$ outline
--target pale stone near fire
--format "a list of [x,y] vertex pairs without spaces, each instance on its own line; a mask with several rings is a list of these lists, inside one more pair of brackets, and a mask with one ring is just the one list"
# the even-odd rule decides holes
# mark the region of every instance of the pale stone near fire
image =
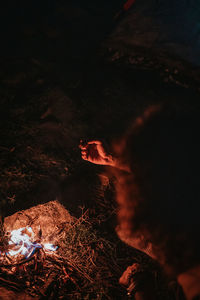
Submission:
[[59,232],[64,228],[66,229],[71,222],[73,218],[65,208],[57,201],[51,201],[47,203],[35,206],[31,208],[26,210],[20,211],[10,216],[6,217],[4,222],[5,230],[9,232],[15,229],[19,229],[19,228],[28,226],[31,227],[34,233],[34,238],[36,242],[43,243],[51,243],[56,245],[58,241],[57,240]]

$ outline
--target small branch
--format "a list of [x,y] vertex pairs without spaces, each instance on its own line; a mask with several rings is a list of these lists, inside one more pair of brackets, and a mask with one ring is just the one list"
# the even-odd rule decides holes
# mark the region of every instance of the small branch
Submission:
[[19,285],[15,283],[5,279],[1,277],[0,276],[0,281],[6,284],[7,285],[12,287],[12,288],[16,290],[20,290],[20,289]]

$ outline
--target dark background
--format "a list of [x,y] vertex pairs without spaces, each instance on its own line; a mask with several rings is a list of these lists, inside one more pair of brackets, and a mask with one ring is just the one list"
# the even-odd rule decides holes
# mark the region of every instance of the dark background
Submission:
[[[86,203],[88,190],[84,188],[90,184],[94,174],[101,169],[81,161],[78,145],[80,139],[100,138],[110,144],[113,139],[121,136],[135,117],[149,105],[166,101],[180,105],[188,105],[193,98],[192,105],[198,105],[199,93],[199,1],[150,1],[137,0],[129,11],[123,11],[123,1],[52,1],[8,1],[1,4],[0,19],[1,23],[0,70],[0,105],[1,197],[2,209],[6,215],[34,204],[61,197],[65,205],[77,202]],[[67,201],[62,193],[68,194]],[[83,176],[85,181],[78,182]],[[70,186],[70,192],[65,188]]]

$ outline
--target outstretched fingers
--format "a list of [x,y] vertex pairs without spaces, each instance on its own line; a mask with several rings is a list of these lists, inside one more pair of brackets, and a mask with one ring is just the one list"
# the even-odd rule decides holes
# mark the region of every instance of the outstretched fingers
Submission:
[[87,160],[88,156],[88,152],[86,147],[82,148],[81,149],[81,153],[82,159]]
[[80,143],[79,148],[81,149],[81,153],[82,159],[86,160],[95,164],[104,165],[113,165],[113,161],[112,156],[107,154],[101,141],[97,140],[93,140],[91,141],[86,142],[88,143],[83,143],[81,140]]

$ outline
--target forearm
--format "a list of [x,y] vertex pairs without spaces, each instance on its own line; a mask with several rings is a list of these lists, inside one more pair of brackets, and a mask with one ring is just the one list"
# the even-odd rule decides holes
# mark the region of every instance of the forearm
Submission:
[[130,173],[131,171],[129,166],[128,165],[128,164],[123,163],[120,159],[110,156],[111,157],[108,165],[109,165],[123,171],[125,171]]

